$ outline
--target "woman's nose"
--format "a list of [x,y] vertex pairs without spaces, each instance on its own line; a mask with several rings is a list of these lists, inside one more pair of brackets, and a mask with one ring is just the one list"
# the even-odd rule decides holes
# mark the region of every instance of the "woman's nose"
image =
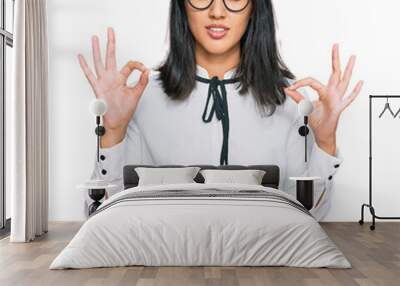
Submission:
[[209,9],[209,15],[215,18],[219,18],[227,16],[226,15],[226,10],[225,6],[223,2],[225,0],[214,0],[212,4]]

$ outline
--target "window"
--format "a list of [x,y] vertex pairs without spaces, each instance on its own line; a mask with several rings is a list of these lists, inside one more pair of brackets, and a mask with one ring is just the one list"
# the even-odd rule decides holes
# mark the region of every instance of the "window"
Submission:
[[0,104],[0,236],[1,236],[9,232],[11,212],[10,211],[10,194],[6,191],[5,184],[5,107],[6,101],[5,103],[6,94],[11,93],[11,84],[12,56],[13,41],[14,21],[14,6],[15,0],[0,0],[0,21],[1,25],[0,30]]

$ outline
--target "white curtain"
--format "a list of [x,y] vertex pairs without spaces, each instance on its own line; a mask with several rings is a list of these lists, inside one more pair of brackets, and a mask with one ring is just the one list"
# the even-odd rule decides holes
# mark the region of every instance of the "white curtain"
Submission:
[[6,136],[10,136],[8,150],[10,159],[6,163],[9,168],[8,176],[11,195],[11,229],[10,242],[26,242],[30,241],[46,232],[48,228],[48,115],[47,108],[48,86],[48,50],[47,27],[47,5],[46,0],[16,0],[15,5],[14,36],[13,58],[14,64],[12,79],[12,91],[9,99],[11,108],[5,113],[9,128]]

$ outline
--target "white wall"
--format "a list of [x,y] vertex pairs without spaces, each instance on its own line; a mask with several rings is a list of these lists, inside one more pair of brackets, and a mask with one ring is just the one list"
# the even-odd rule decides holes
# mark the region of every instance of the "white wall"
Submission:
[[[76,57],[77,53],[83,53],[92,65],[90,37],[94,34],[100,35],[103,55],[105,51],[107,26],[113,26],[116,32],[118,65],[122,65],[131,59],[143,61],[148,67],[153,67],[161,61],[166,50],[166,38],[169,1],[163,0],[144,1],[102,0],[48,0],[50,49],[50,98],[49,102],[50,122],[50,220],[83,220],[83,194],[74,187],[90,177],[95,153],[94,118],[88,113],[88,106],[93,96],[90,87],[81,71]],[[397,16],[400,6],[400,2],[392,0],[342,0],[330,1],[308,0],[298,1],[280,0],[275,3],[278,25],[278,34],[281,41],[283,57],[288,65],[298,77],[312,76],[325,83],[328,79],[331,65],[331,47],[334,42],[340,42],[343,69],[350,55],[354,53],[358,56],[352,87],[357,79],[365,80],[364,91],[342,116],[338,129],[338,145],[345,159],[336,176],[332,208],[326,220],[359,220],[360,204],[368,200],[368,95],[372,93],[400,93],[399,83],[400,43],[398,30],[400,20]],[[398,148],[400,141],[399,120],[375,120],[374,150],[376,166],[374,176],[374,197],[379,215],[399,215],[400,191],[394,186],[399,186],[400,176],[396,176],[400,159]],[[383,108],[384,100],[376,103],[375,116]],[[400,99],[397,104],[393,101],[396,111],[400,106]]]

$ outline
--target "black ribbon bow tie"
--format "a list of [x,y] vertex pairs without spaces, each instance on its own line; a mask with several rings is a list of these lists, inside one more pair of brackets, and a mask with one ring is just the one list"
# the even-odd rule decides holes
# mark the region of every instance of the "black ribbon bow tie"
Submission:
[[[219,80],[217,76],[215,76],[210,79],[204,78],[196,75],[196,80],[204,83],[208,83],[209,87],[207,99],[204,111],[202,117],[203,122],[209,123],[212,119],[215,112],[217,119],[221,121],[222,125],[223,133],[223,139],[220,158],[220,165],[228,165],[228,149],[229,127],[229,117],[227,100],[227,96],[225,86],[227,84],[238,82],[240,80],[237,78]],[[213,97],[213,103],[210,111],[208,116],[206,116],[211,96]],[[221,88],[221,94],[219,91],[218,86],[222,87]]]

